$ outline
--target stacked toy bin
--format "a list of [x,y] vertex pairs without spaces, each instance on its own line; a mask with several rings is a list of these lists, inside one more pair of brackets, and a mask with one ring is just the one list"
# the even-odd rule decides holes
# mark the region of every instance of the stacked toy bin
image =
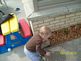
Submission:
[[[10,14],[5,18],[8,18],[6,19],[2,22],[0,26],[1,26],[1,30],[2,34],[0,36],[0,54],[10,51],[15,48],[19,46],[24,45],[26,42],[27,44],[27,42],[32,36],[31,30],[29,25],[28,24],[25,20],[26,19],[20,19],[18,24],[18,20],[15,14]],[[10,17],[9,15],[10,15],[12,16]]]

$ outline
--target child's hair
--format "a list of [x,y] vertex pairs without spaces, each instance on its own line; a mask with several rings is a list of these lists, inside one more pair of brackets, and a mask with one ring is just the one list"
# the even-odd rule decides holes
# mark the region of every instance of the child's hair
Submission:
[[39,32],[42,36],[43,34],[48,35],[50,32],[51,34],[51,32],[50,28],[46,26],[42,26],[39,30]]

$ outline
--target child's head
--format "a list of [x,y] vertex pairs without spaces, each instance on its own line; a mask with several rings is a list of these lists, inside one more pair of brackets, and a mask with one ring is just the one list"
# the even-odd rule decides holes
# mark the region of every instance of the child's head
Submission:
[[49,27],[43,26],[39,29],[39,33],[42,38],[46,40],[47,39],[51,36],[51,31]]

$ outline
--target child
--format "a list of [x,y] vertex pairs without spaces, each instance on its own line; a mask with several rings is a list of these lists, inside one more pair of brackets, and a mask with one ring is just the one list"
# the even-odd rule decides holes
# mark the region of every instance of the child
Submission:
[[50,56],[50,52],[48,52],[42,49],[41,46],[43,42],[46,42],[51,35],[51,31],[48,27],[44,26],[40,28],[39,33],[36,34],[32,36],[32,38],[28,41],[24,47],[24,52],[28,58],[29,57],[32,61],[41,61],[41,56]]

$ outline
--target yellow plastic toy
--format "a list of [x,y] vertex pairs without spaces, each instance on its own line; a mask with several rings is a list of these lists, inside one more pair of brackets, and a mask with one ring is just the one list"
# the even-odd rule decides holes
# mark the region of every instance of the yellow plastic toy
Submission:
[[1,23],[1,27],[3,35],[7,35],[11,33],[19,31],[18,20],[15,14],[12,15],[14,16],[2,24]]
[[1,23],[1,27],[3,35],[7,35],[11,33],[10,32],[9,21],[4,22],[2,25]]
[[10,30],[12,33],[15,32],[19,31],[18,20],[16,16],[17,15],[13,15],[13,19],[12,17],[9,21],[10,25]]

